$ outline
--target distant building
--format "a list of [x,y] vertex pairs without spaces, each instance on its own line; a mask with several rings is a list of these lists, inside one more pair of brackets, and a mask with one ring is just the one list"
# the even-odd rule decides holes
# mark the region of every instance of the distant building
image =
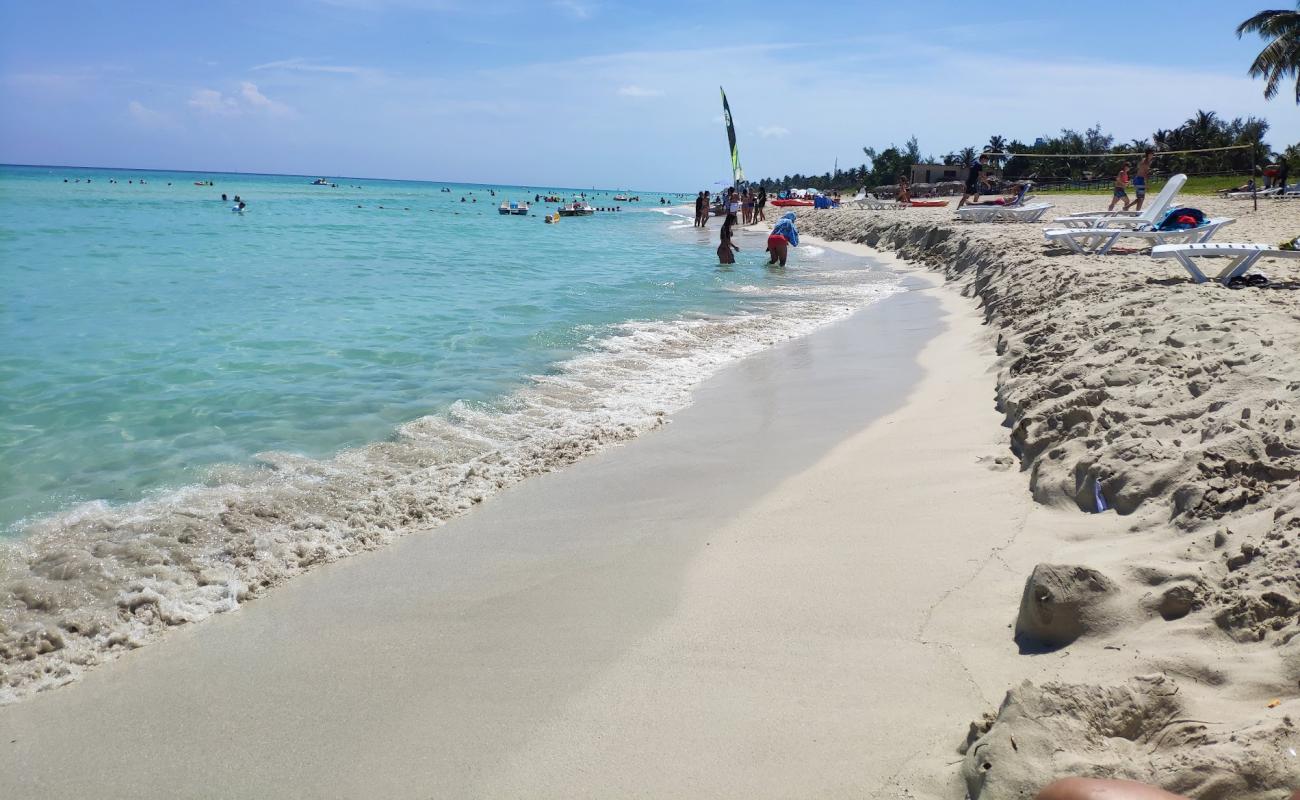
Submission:
[[921,183],[931,184],[951,181],[964,182],[968,175],[968,170],[965,166],[937,164],[916,164],[911,167],[911,180],[912,184]]

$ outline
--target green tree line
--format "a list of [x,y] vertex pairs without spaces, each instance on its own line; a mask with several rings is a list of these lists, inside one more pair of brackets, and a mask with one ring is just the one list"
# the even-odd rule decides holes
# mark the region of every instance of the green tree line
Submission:
[[[1081,132],[1065,128],[1056,135],[1040,136],[1030,143],[996,134],[980,145],[973,145],[939,156],[923,155],[915,135],[902,146],[892,144],[885,148],[863,147],[865,161],[859,166],[818,175],[797,174],[766,178],[756,182],[770,191],[789,188],[852,189],[896,184],[899,175],[909,175],[913,163],[938,163],[962,166],[974,163],[982,152],[1030,153],[1048,158],[993,158],[1005,179],[1064,180],[1112,174],[1123,159],[1135,160],[1146,148],[1155,148],[1156,153],[1243,145],[1247,148],[1206,153],[1160,156],[1157,161],[1158,172],[1251,174],[1255,169],[1285,158],[1295,172],[1300,172],[1300,143],[1289,146],[1281,153],[1273,152],[1265,138],[1270,126],[1266,120],[1250,117],[1226,120],[1213,111],[1198,110],[1192,117],[1172,128],[1155,130],[1148,138],[1119,143],[1098,124]],[[1118,154],[1109,158],[1097,158],[1102,153]]]

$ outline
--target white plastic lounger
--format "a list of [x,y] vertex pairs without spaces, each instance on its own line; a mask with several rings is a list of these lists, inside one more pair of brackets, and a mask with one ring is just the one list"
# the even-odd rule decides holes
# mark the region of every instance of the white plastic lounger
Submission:
[[1052,205],[1047,203],[1036,203],[1027,205],[989,206],[964,206],[956,211],[957,219],[974,222],[994,222],[1007,221],[1029,223],[1037,222]]
[[1277,196],[1282,194],[1282,190],[1279,188],[1260,189],[1252,193],[1248,191],[1232,192],[1226,194],[1226,199],[1239,200],[1245,200],[1257,197],[1263,198]]
[[1140,212],[1097,212],[1071,215],[1052,220],[1053,224],[1068,228],[1139,227],[1154,225],[1172,205],[1175,196],[1187,181],[1187,175],[1179,173],[1170,177],[1166,184],[1145,209]]
[[847,203],[858,210],[887,210],[901,208],[902,206],[895,201],[885,201],[872,196],[865,197],[855,197]]
[[1154,245],[1163,245],[1173,242],[1207,243],[1221,227],[1236,222],[1233,218],[1206,219],[1203,224],[1195,228],[1166,231],[1151,229],[1135,230],[1116,228],[1049,229],[1044,231],[1045,239],[1062,242],[1078,253],[1107,254],[1120,238],[1138,238]]
[[1261,258],[1300,258],[1300,251],[1278,249],[1270,245],[1249,243],[1209,243],[1205,244],[1185,243],[1183,244],[1161,245],[1154,247],[1151,254],[1153,258],[1176,258],[1196,283],[1204,283],[1209,279],[1195,261],[1200,258],[1225,258],[1230,259],[1227,265],[1216,274],[1214,279],[1226,284],[1233,278],[1244,274]]

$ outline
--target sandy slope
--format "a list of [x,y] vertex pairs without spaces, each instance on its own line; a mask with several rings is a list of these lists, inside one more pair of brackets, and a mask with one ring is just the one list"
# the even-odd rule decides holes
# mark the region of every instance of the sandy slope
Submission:
[[[970,587],[972,603],[936,616],[956,637],[999,582],[1001,601],[984,612],[1018,624],[1001,635],[1018,638],[1026,654],[1008,674],[1002,661],[971,668],[986,688],[1034,679],[1008,694],[995,725],[976,725],[963,772],[978,797],[1029,797],[1041,776],[1068,772],[1143,778],[1200,798],[1276,798],[1300,783],[1294,715],[1300,706],[1300,416],[1300,269],[1295,262],[1262,263],[1273,287],[1237,291],[1190,283],[1179,266],[1134,253],[1097,257],[1068,254],[1044,242],[1039,225],[953,223],[950,210],[912,209],[896,212],[820,212],[801,215],[800,230],[895,251],[944,271],[956,287],[977,300],[996,334],[1000,356],[998,390],[1012,445],[1038,507],[1021,535]],[[1219,239],[1276,243],[1300,233],[1300,204],[1271,201],[1254,214],[1249,203],[1184,197],[1210,214],[1239,217]],[[1096,198],[1049,198],[1061,213],[1095,207]],[[1096,515],[1098,494],[1111,510]]]

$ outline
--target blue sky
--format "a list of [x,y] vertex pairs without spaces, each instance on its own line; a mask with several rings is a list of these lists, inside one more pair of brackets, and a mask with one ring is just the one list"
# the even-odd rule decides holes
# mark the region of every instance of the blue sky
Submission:
[[1284,98],[1265,102],[1261,85],[1244,74],[1261,43],[1233,35],[1235,24],[1265,6],[1288,5],[1267,0],[1191,0],[1143,5],[1105,0],[1076,3],[943,1],[730,3],[593,0],[231,0],[220,2],[0,2],[0,162],[246,171],[556,185],[694,189],[729,175],[717,86],[726,86],[737,124],[742,160],[749,177],[828,171],[832,166],[862,163],[862,145],[884,146],[917,134],[923,151],[937,154],[984,142],[994,133],[1022,139],[1099,122],[1123,141],[1174,125],[1201,108],[1269,119],[1275,149],[1300,140],[1300,109]]

